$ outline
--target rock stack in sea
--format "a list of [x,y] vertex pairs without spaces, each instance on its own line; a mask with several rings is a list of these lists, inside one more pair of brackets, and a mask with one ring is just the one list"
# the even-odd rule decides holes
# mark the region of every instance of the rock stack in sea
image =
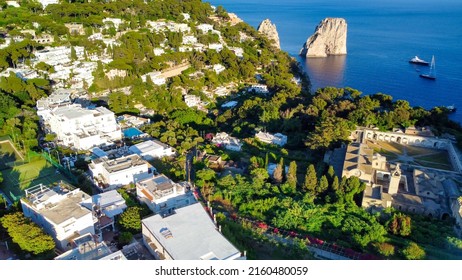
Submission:
[[278,34],[276,27],[276,25],[272,23],[269,19],[266,19],[262,21],[258,27],[258,31],[263,34],[271,41],[272,41],[272,44],[275,48],[280,49],[280,42]]
[[343,55],[347,54],[346,42],[347,40],[347,24],[344,18],[327,18],[322,20],[316,28],[315,33],[311,36],[307,40],[300,52],[300,56],[311,57],[325,57],[329,55]]

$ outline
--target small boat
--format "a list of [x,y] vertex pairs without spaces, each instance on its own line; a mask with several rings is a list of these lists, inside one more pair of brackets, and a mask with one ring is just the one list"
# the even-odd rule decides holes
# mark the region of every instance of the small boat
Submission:
[[429,72],[427,73],[429,74],[420,74],[419,76],[426,79],[434,80],[436,79],[435,68],[435,59],[433,55],[432,58],[432,59]]
[[410,60],[409,59],[409,63],[415,64],[428,66],[430,63],[426,61],[421,59],[417,56],[416,56]]

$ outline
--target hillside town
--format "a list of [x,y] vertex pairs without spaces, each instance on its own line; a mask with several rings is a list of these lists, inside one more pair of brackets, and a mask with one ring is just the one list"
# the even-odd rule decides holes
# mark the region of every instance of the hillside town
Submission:
[[[0,25],[0,101],[3,105],[0,111],[0,259],[109,260],[235,260],[258,259],[443,259],[460,257],[462,246],[462,167],[456,128],[447,130],[442,124],[450,123],[446,112],[437,108],[429,112],[382,94],[361,97],[358,90],[329,88],[311,92],[309,80],[296,61],[274,46],[280,46],[240,20],[236,15],[197,0],[129,3],[126,9],[116,6],[117,2],[63,3],[57,0],[1,2],[4,19]],[[12,19],[19,15],[30,18],[19,23]]]

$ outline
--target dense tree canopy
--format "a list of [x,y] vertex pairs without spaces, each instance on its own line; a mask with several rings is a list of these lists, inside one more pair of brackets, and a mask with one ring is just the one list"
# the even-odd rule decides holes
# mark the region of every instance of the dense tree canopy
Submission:
[[35,224],[29,219],[25,217],[21,212],[16,212],[11,214],[8,214],[0,218],[1,225],[5,228],[12,239],[23,251],[29,252],[35,255],[43,254],[44,253],[48,253],[54,249],[55,245],[52,237],[44,233],[42,229]]

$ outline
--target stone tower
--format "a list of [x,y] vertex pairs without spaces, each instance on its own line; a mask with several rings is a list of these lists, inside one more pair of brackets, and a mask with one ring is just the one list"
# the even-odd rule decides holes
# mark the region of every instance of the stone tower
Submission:
[[391,173],[391,178],[390,180],[388,192],[390,195],[395,194],[398,192],[398,189],[401,177],[401,172],[399,164],[397,164],[395,170],[394,169]]

